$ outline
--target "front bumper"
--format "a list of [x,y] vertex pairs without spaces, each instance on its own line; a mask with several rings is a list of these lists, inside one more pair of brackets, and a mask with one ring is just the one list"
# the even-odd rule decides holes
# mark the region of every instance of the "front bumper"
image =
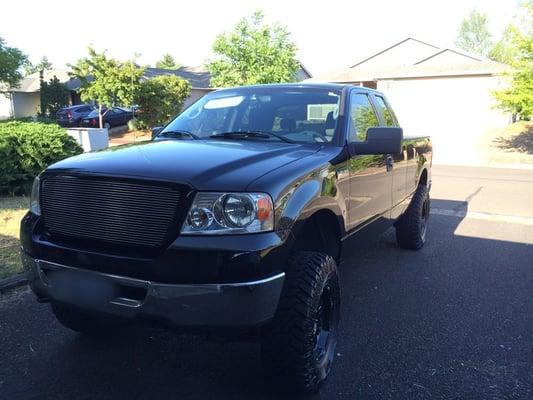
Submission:
[[86,270],[33,258],[29,254],[22,252],[23,266],[28,273],[30,285],[39,298],[46,301],[56,301],[93,312],[140,321],[146,320],[180,327],[203,328],[246,328],[263,325],[271,320],[276,310],[283,286],[284,272],[262,279],[248,282],[215,284],[168,284]]

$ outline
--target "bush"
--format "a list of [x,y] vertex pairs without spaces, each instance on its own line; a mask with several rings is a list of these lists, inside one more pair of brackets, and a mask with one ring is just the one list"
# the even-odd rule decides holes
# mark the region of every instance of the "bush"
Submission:
[[49,165],[67,157],[81,153],[82,149],[71,137],[67,135],[65,130],[56,125],[33,122],[26,122],[12,121],[0,124],[0,194],[7,194],[11,195],[26,194],[30,192],[33,179]]
[[129,120],[127,124],[128,128],[128,131],[136,131],[139,129],[139,125],[137,119],[134,118],[134,119]]
[[52,124],[57,125],[57,121],[55,119],[43,116],[37,115],[39,116],[20,117],[14,118],[11,117],[7,119],[1,120],[0,119],[0,124],[8,123],[13,122],[39,122],[45,124]]
[[141,127],[146,128],[151,128],[155,126],[166,124],[169,120],[181,111],[185,99],[190,95],[191,88],[190,84],[185,80],[174,75],[162,75],[151,79],[146,80],[141,83],[137,99],[140,109],[137,117]]

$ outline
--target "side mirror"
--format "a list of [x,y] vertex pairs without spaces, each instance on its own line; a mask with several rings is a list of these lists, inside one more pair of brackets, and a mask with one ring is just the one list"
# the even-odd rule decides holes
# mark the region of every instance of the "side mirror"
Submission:
[[153,139],[160,133],[163,128],[162,126],[155,126],[157,127],[153,127],[151,131],[151,138]]
[[402,128],[394,127],[375,127],[367,129],[366,140],[363,142],[354,142],[349,144],[349,151],[351,155],[376,154],[393,154],[400,153],[402,148],[403,132]]

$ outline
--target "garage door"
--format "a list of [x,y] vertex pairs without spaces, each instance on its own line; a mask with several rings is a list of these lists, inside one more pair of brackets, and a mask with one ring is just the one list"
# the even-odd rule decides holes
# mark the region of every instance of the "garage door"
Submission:
[[508,123],[508,116],[495,109],[491,92],[497,88],[499,83],[498,78],[487,76],[474,76],[472,77],[450,77],[415,79],[403,79],[383,81],[379,82],[378,89],[386,94],[390,101],[406,134],[431,134],[435,150],[434,161],[446,163],[470,163],[475,164],[480,156],[476,151],[479,140],[491,130],[503,127]]

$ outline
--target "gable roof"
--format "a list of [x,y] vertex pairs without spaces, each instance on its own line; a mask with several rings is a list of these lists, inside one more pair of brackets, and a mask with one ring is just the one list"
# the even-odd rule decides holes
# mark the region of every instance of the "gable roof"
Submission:
[[[43,77],[44,81],[49,82],[54,76],[57,77],[60,82],[65,83],[69,90],[77,90],[80,86],[81,83],[79,79],[75,78],[71,78],[66,70],[62,69],[52,69],[48,70],[43,70]],[[10,88],[10,91],[17,92],[28,92],[28,93],[40,91],[40,72],[35,72],[24,77],[19,83],[17,87]]]
[[392,45],[354,64],[349,68],[354,68],[359,66],[384,54],[400,47],[405,47],[406,44],[416,44],[418,45],[427,52],[433,53],[434,51],[439,50],[439,47],[417,39],[411,37],[407,37],[407,38]]
[[[312,81],[322,81],[344,83],[356,83],[389,79],[435,77],[452,76],[486,76],[502,74],[509,66],[452,48],[443,48],[409,37],[371,56],[348,68],[331,72],[312,79]],[[428,53],[417,57],[428,50],[432,50]],[[407,46],[408,43],[410,48],[406,47],[404,52],[401,48]],[[385,57],[387,53],[391,54]]]
[[475,61],[483,61],[484,59],[478,56],[477,56],[453,49],[449,48],[445,48],[433,54],[428,57],[422,59],[413,65],[417,65],[425,62],[434,58],[442,55],[448,53],[453,53],[457,55],[462,56],[468,59]]

